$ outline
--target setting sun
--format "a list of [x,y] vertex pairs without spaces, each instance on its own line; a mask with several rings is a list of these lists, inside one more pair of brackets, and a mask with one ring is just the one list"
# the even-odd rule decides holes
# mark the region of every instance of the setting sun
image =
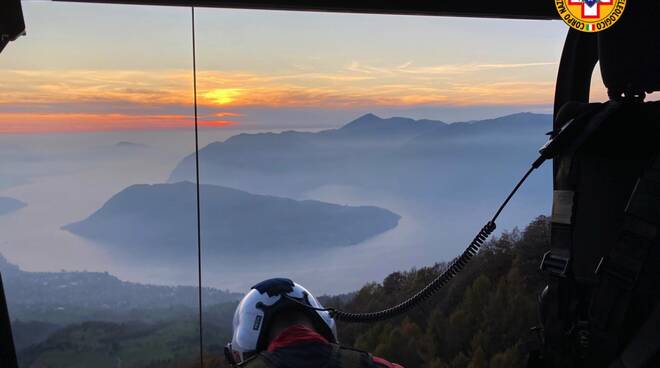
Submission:
[[227,89],[214,89],[207,92],[203,94],[203,97],[215,104],[220,105],[225,105],[235,101],[236,98],[241,95],[242,90],[237,88],[229,88]]

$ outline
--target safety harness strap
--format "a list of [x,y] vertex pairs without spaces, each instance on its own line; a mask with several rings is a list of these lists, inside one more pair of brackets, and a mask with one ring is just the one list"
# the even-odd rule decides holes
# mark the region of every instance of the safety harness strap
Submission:
[[617,103],[610,102],[603,104],[568,104],[561,109],[557,115],[557,120],[573,124],[578,124],[582,127],[581,131],[556,159],[558,166],[555,174],[551,226],[551,249],[545,253],[539,269],[549,277],[548,287],[544,293],[545,313],[543,324],[543,337],[541,342],[544,346],[543,358],[549,366],[557,366],[568,367],[572,364],[569,355],[582,352],[576,352],[575,339],[587,325],[586,321],[576,319],[579,302],[576,297],[578,286],[571,271],[571,261],[573,250],[573,223],[576,210],[575,205],[578,193],[576,193],[578,169],[575,162],[576,153],[583,145],[621,106]]
[[651,249],[657,242],[660,223],[660,156],[649,167],[638,180],[625,211],[625,220],[623,229],[619,239],[612,248],[609,254],[601,259],[595,271],[599,278],[599,282],[593,293],[589,313],[594,337],[601,347],[601,351],[608,351],[615,355],[620,344],[621,330],[640,274]]
[[640,368],[645,366],[660,350],[660,304],[658,304],[647,320],[642,326],[617,360],[610,365],[610,368]]
[[[574,163],[575,153],[590,136],[599,129],[604,122],[621,106],[617,103],[610,102],[603,104],[598,103],[592,104],[583,104],[577,111],[574,105],[562,110],[558,113],[557,119],[584,126],[582,131],[560,155],[557,159],[558,167],[554,182],[553,203],[551,225],[551,249],[545,253],[540,267],[541,271],[556,278],[567,278],[570,270],[570,261],[572,250],[572,227],[575,210],[574,206],[576,197],[576,169]],[[563,110],[571,110],[571,116],[565,116]]]

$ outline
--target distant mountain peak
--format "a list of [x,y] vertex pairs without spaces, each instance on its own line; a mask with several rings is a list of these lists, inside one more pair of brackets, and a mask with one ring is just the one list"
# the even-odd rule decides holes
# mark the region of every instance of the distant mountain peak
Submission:
[[354,120],[383,120],[382,118],[373,113],[367,113],[361,116]]
[[363,126],[366,124],[371,124],[379,122],[385,120],[372,113],[368,113],[359,117],[344,125],[341,129],[349,129],[358,127]]
[[394,129],[410,129],[418,127],[432,127],[445,125],[444,122],[425,119],[417,120],[411,118],[401,117],[396,117],[382,118],[372,113],[368,113],[363,115],[343,126],[340,130],[349,130],[370,129],[374,128],[391,130]]

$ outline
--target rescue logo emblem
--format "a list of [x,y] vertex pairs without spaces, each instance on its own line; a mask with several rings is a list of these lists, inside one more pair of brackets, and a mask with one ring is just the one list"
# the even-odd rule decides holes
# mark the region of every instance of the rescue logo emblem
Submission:
[[626,4],[626,0],[555,0],[555,5],[560,16],[566,24],[575,29],[584,32],[598,32],[607,29],[620,19],[623,13]]

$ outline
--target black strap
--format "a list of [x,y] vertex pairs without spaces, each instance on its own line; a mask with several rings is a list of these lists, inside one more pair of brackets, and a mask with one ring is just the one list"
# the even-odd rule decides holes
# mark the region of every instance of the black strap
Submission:
[[366,368],[370,367],[369,362],[366,358],[368,358],[368,354],[360,351],[350,349],[342,348],[338,354],[340,366],[339,364],[338,367],[347,368]]
[[570,261],[572,250],[572,229],[574,212],[576,180],[576,169],[574,163],[575,153],[584,143],[595,132],[620,108],[621,104],[612,102],[604,104],[570,104],[561,109],[557,117],[567,122],[564,124],[574,124],[581,127],[580,134],[576,134],[571,143],[558,157],[558,164],[554,182],[551,236],[551,249],[544,256],[541,266],[541,270],[549,275],[561,278],[567,278],[570,270]]
[[556,118],[565,121],[564,125],[572,124],[579,129],[572,136],[572,140],[556,160],[557,166],[554,183],[553,202],[551,225],[551,249],[545,253],[539,269],[550,277],[543,301],[545,314],[542,318],[543,330],[543,360],[550,366],[571,367],[575,362],[574,355],[584,356],[583,348],[575,344],[587,328],[586,317],[580,317],[579,309],[587,309],[586,303],[581,301],[579,286],[571,271],[571,261],[573,250],[573,226],[575,211],[577,179],[578,168],[574,159],[576,153],[591,136],[620,108],[620,104],[611,102],[604,104],[568,104],[561,109]]
[[590,309],[590,321],[601,352],[614,358],[620,345],[621,332],[632,297],[640,274],[651,249],[657,243],[660,224],[660,157],[657,157],[645,171],[636,184],[625,211],[625,220],[623,230],[619,239],[612,248],[609,254],[601,259],[596,270],[599,280],[592,297]]
[[611,364],[609,368],[640,368],[645,366],[660,350],[660,304],[658,304],[647,320],[638,331],[634,338],[630,342],[616,361]]

